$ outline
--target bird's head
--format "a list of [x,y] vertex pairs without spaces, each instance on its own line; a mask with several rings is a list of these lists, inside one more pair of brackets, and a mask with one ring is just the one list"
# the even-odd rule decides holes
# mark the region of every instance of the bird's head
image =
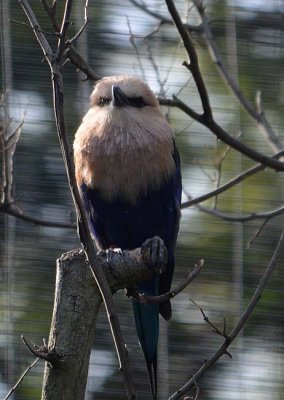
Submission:
[[153,107],[159,110],[159,104],[151,89],[143,82],[139,78],[131,76],[112,76],[110,77],[106,77],[98,81],[91,96],[91,106],[110,109],[115,108],[121,109],[126,108],[142,109],[145,107]]
[[158,187],[170,176],[174,173],[175,167],[172,155],[173,151],[173,136],[171,127],[162,113],[157,99],[149,87],[138,78],[126,75],[106,77],[97,82],[92,94],[90,108],[85,116],[76,134],[74,144],[74,156],[76,167],[77,181],[80,185],[83,181],[87,186],[98,188],[105,198],[111,199],[117,196],[135,202],[140,193],[146,193],[149,187]]

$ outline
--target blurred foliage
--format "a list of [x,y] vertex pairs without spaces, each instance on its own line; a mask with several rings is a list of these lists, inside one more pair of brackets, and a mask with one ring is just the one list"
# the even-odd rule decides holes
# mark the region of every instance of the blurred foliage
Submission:
[[[263,271],[274,251],[283,223],[283,215],[269,221],[250,247],[248,243],[262,223],[259,219],[243,224],[224,221],[193,208],[184,210],[176,255],[177,261],[175,281],[181,280],[198,258],[205,258],[205,268],[189,288],[173,301],[174,314],[169,326],[162,326],[160,375],[162,399],[176,389],[215,351],[222,341],[203,320],[201,313],[188,299],[192,298],[203,308],[210,320],[222,329],[224,316],[229,332],[252,294]],[[15,122],[27,111],[24,127],[15,158],[15,198],[26,214],[53,221],[74,222],[75,217],[58,144],[53,115],[49,70],[30,28],[8,20],[26,21],[21,8],[16,0],[1,0],[1,92],[9,91],[8,109]],[[4,396],[32,359],[20,341],[21,334],[39,345],[48,334],[52,312],[55,277],[55,261],[63,252],[79,246],[75,230],[38,227],[0,213],[0,398]],[[200,109],[200,101],[188,72],[182,65],[185,55],[174,28],[165,24],[152,36],[145,39],[157,26],[158,21],[137,9],[126,0],[118,2],[107,0],[103,2],[89,2],[90,23],[78,43],[81,52],[100,75],[128,73],[144,77],[157,94],[177,94],[193,108]],[[261,89],[265,111],[277,134],[284,140],[282,129],[284,116],[283,110],[284,6],[281,1],[239,1],[205,0],[206,12],[223,61],[230,68],[231,56],[238,73],[236,77],[244,94],[253,102],[256,91]],[[283,380],[284,363],[283,332],[284,315],[283,294],[284,275],[282,262],[274,273],[260,302],[239,338],[230,350],[233,360],[225,357],[200,381],[201,399],[280,399],[284,395]],[[196,196],[215,188],[218,180],[218,160],[226,149],[210,132],[178,111],[165,109],[173,127],[181,155],[185,193]],[[219,123],[233,135],[240,134],[245,143],[267,154],[273,154],[268,142],[233,97],[217,72],[201,36],[193,34],[215,115]],[[237,187],[219,196],[217,206],[220,211],[235,214],[265,211],[278,207],[283,203],[282,174],[267,170],[248,179]],[[106,318],[102,312],[97,330],[86,399],[125,399],[124,390]],[[69,63],[64,67],[65,91],[65,109],[70,142],[87,106],[92,84]],[[134,330],[131,306],[123,294],[116,294],[116,301],[141,400],[150,398],[145,367]],[[12,397],[18,400],[39,399],[43,364],[39,362]],[[254,163],[230,149],[221,169],[220,183],[224,183]],[[53,32],[50,23],[39,1],[30,0],[44,31]],[[83,3],[75,0],[71,32],[75,33],[83,21]],[[150,0],[145,3],[154,10],[167,16],[164,2]],[[135,40],[141,62],[130,42],[127,17]],[[192,9],[189,13],[189,22],[198,23],[196,14]],[[59,17],[65,4],[62,0],[57,2]],[[185,9],[184,1],[175,1],[182,13]],[[214,207],[214,199],[203,204],[207,207]],[[234,38],[228,30],[233,26],[237,32]],[[55,39],[48,35],[54,46]]]

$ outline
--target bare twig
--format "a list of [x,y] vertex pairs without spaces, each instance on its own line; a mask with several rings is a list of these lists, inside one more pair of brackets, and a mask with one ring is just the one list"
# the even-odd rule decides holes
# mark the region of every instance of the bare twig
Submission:
[[5,127],[0,137],[1,149],[2,154],[3,152],[2,161],[2,169],[1,186],[0,211],[6,207],[14,201],[13,192],[13,168],[14,164],[13,161],[16,148],[17,144],[19,140],[23,125],[24,121],[24,116],[18,125],[11,134],[8,133],[8,127]]
[[230,135],[219,125],[212,119],[208,119],[204,114],[200,114],[196,112],[177,97],[173,96],[173,99],[159,99],[161,105],[173,107],[177,107],[183,111],[189,116],[208,128],[219,139],[241,153],[245,155],[251,159],[260,163],[267,167],[274,169],[277,171],[284,171],[284,162],[277,161],[274,157],[269,157],[257,151],[241,142]]
[[48,36],[58,36],[58,33],[56,32],[48,32],[43,30],[36,26],[32,27],[28,24],[24,22],[15,20],[16,19],[10,19],[9,21],[14,24],[24,26],[30,29],[37,30],[44,34]]
[[53,0],[51,6],[49,6],[46,0],[41,0],[41,2],[43,6],[45,11],[50,18],[52,22],[53,27],[55,31],[55,32],[59,33],[60,31],[60,27],[56,20],[56,4],[57,6],[56,0]]
[[200,205],[196,205],[197,208],[201,211],[205,213],[224,220],[226,221],[235,222],[242,222],[242,223],[258,219],[263,219],[268,220],[276,216],[280,215],[284,213],[284,206],[279,207],[275,209],[264,212],[258,212],[260,213],[254,212],[249,214],[241,215],[243,214],[237,215],[236,215],[229,213],[225,213],[213,208],[214,209],[207,208]]
[[15,384],[11,389],[3,400],[8,400],[8,399],[16,390],[19,386],[23,380],[24,378],[27,374],[36,364],[40,358],[38,356],[26,369],[19,378],[17,382]]
[[[217,171],[217,175],[216,188],[219,188],[220,186],[222,171],[223,162],[224,162],[231,149],[231,147],[227,145],[225,149],[218,159],[216,165]],[[213,209],[216,209],[217,207],[218,200],[218,196],[215,196]]]
[[[89,80],[96,81],[102,77],[96,73],[88,64],[84,58],[81,55],[73,44],[69,45],[65,50],[65,55],[69,58],[70,62],[80,70],[86,75]],[[56,19],[56,2],[55,0],[50,8],[45,0],[41,0],[42,4],[52,23],[55,32],[60,32],[60,26]],[[87,2],[85,4],[85,19],[86,21]]]
[[200,272],[204,264],[204,260],[200,259],[195,265],[193,269],[189,273],[186,278],[171,291],[158,296],[149,296],[139,292],[132,288],[127,290],[127,295],[134,298],[138,302],[142,303],[147,304],[153,303],[158,304],[171,299],[175,297],[191,283]]
[[211,121],[212,119],[212,111],[208,94],[203,78],[200,71],[198,63],[198,59],[196,51],[189,34],[188,30],[183,23],[178,12],[174,3],[172,0],[165,0],[169,12],[177,29],[185,47],[187,53],[189,57],[189,62],[184,62],[184,65],[188,68],[192,75],[199,93],[202,105],[203,111],[203,116],[206,120]]
[[[13,180],[14,156],[18,142],[19,141],[26,113],[24,113],[22,119],[14,129],[10,132],[11,119],[8,115],[6,124],[6,126],[1,127],[0,134],[0,145],[1,143],[0,153],[2,153],[2,173],[0,189],[0,212],[4,213],[34,224],[48,227],[74,229],[76,228],[75,224],[67,223],[59,223],[55,221],[48,221],[30,216],[24,213],[22,209],[17,205],[15,200]],[[5,107],[4,99],[0,104],[0,106]]]
[[66,49],[65,52],[66,55],[74,66],[80,70],[85,74],[87,78],[93,81],[96,81],[102,78],[102,76],[97,74],[88,64],[78,51],[76,50],[75,46],[72,45]]
[[[66,47],[64,45],[68,28],[72,2],[67,0],[60,31],[61,35],[58,45],[56,55],[52,53],[49,43],[41,32],[34,31],[36,37],[49,64],[52,76],[52,80],[54,107],[55,117],[58,135],[69,184],[77,214],[78,220],[78,230],[81,242],[86,253],[92,273],[100,290],[105,306],[118,356],[121,371],[122,371],[128,399],[136,399],[136,394],[132,378],[132,374],[129,362],[128,352],[123,339],[110,288],[108,284],[105,276],[97,260],[93,242],[90,233],[87,219],[80,195],[76,183],[73,163],[70,157],[70,153],[67,140],[66,133],[63,102],[62,57]],[[30,22],[31,26],[39,26],[35,16],[27,0],[19,0],[20,3]]]
[[201,18],[202,22],[202,27],[205,40],[207,46],[210,54],[219,72],[234,94],[240,103],[253,120],[254,120],[265,134],[268,139],[273,151],[279,151],[283,149],[283,145],[273,130],[265,115],[264,111],[261,105],[261,100],[259,92],[256,95],[256,100],[257,110],[255,110],[248,100],[243,94],[238,85],[228,72],[228,71],[224,64],[222,63],[218,48],[214,40],[209,24],[205,9],[201,1],[193,0]]
[[232,330],[216,353],[199,368],[188,381],[171,396],[170,396],[169,400],[174,400],[181,399],[191,388],[195,386],[197,380],[203,376],[205,372],[215,364],[219,359],[222,355],[227,354],[227,349],[235,339],[252,313],[261,298],[263,292],[268,281],[278,262],[282,255],[284,248],[284,230],[280,237],[276,248],[273,255],[260,280],[256,289],[247,306],[235,326]]
[[284,163],[267,156],[247,146],[227,133],[221,126],[219,126],[213,118],[212,111],[207,90],[198,65],[198,57],[186,26],[182,21],[173,1],[171,0],[165,0],[170,14],[182,40],[185,48],[189,57],[190,62],[184,62],[184,65],[188,68],[192,75],[199,93],[203,110],[202,114],[197,113],[174,95],[173,100],[161,99],[160,103],[169,106],[174,106],[179,108],[192,118],[196,120],[208,128],[211,132],[215,134],[217,138],[253,160],[261,163],[269,167],[278,171],[284,171]]
[[252,237],[248,242],[248,248],[252,246],[253,243],[256,239],[261,233],[264,228],[270,219],[271,218],[266,218],[262,223],[260,226],[255,232]]
[[[224,184],[218,188],[198,197],[189,200],[182,203],[181,208],[186,208],[196,204],[200,203],[218,195],[233,187],[245,179],[265,169],[265,165],[261,164],[257,164],[257,165],[243,172],[231,180]],[[279,158],[284,154],[284,151],[281,151],[276,154],[272,157]]]
[[198,400],[200,392],[200,389],[198,385],[197,386],[197,382],[195,386],[196,390],[195,396],[193,400]]
[[[200,306],[192,299],[189,300],[199,309],[202,314],[204,321],[212,328],[215,333],[225,338],[226,340],[228,337],[228,336],[226,332],[226,321],[224,317],[223,329],[222,331],[212,323],[205,313],[201,306]],[[230,356],[231,358],[231,355]]]
[[56,352],[54,348],[50,350],[49,350],[47,345],[45,339],[43,339],[43,344],[42,346],[38,346],[34,344],[30,345],[27,341],[23,335],[21,335],[22,340],[25,345],[30,352],[35,356],[48,362],[52,365],[54,366],[59,363],[62,356]]
[[50,221],[28,215],[22,211],[19,207],[14,205],[15,204],[10,204],[2,207],[0,207],[0,212],[10,215],[22,220],[36,225],[48,227],[53,228],[76,229],[76,224],[72,223],[62,223],[54,221]]
[[69,46],[75,42],[81,35],[85,29],[87,25],[90,21],[90,20],[88,17],[88,0],[85,0],[84,13],[84,23],[79,30],[73,37],[67,41],[68,46]]
[[73,0],[66,0],[65,2],[65,6],[64,13],[61,25],[58,43],[56,54],[56,57],[55,57],[58,62],[61,62],[62,56],[66,48],[66,43],[67,31],[71,21],[70,20],[72,5]]
[[[159,13],[149,9],[146,5],[145,3],[136,1],[137,0],[129,0],[130,3],[136,7],[140,9],[152,17],[160,21],[160,24],[165,24],[169,25],[173,24],[171,19],[166,17]],[[202,30],[202,26],[200,25],[194,25],[186,23],[185,25],[190,32],[201,32]]]
[[[265,134],[271,146],[274,151],[279,151],[283,149],[283,144],[277,136],[267,119],[261,104],[261,98],[258,91],[256,95],[256,111],[244,95],[235,81],[230,75],[224,64],[222,63],[218,48],[213,37],[209,22],[202,1],[198,0],[193,0],[201,19],[200,25],[194,26],[187,24],[180,22],[177,27],[179,31],[182,24],[188,32],[198,32],[204,35],[206,45],[213,60],[220,74],[240,103],[250,116],[258,125]],[[170,9],[169,10],[173,18],[173,20],[167,18],[162,15],[147,8],[146,5],[135,0],[128,0],[134,5],[153,17],[159,20],[161,24],[171,24],[174,22],[176,24],[178,20],[174,11],[173,2],[169,1]]]
[[135,35],[133,34],[130,22],[128,16],[126,16],[127,24],[129,32],[129,40],[134,50],[137,60],[142,76],[145,81],[146,81],[146,77],[145,72],[141,58],[141,57],[135,42]]

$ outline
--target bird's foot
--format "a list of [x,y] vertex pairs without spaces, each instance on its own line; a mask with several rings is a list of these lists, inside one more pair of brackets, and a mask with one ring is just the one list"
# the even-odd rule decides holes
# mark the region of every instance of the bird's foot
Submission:
[[161,272],[167,262],[167,249],[163,241],[160,237],[156,236],[154,238],[148,239],[142,244],[141,248],[142,258],[146,266],[153,272]]

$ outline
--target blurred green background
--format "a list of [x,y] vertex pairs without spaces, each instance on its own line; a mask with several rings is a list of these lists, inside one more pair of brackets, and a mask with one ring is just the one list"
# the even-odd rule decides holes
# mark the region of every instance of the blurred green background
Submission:
[[[222,341],[203,320],[202,314],[189,300],[194,299],[204,310],[212,322],[222,330],[225,316],[229,333],[252,294],[273,253],[283,226],[283,215],[270,219],[257,238],[249,244],[264,220],[254,220],[244,224],[223,220],[192,207],[183,211],[176,255],[177,261],[175,282],[179,282],[200,257],[205,259],[204,269],[192,284],[173,301],[173,318],[169,324],[162,324],[160,346],[160,393],[163,400],[191,376],[197,368],[217,350]],[[27,215],[51,221],[75,223],[75,215],[68,187],[54,123],[49,69],[30,28],[8,20],[27,21],[17,0],[1,0],[1,93],[7,92],[8,111],[15,125],[26,112],[24,128],[14,158],[15,199]],[[10,388],[33,359],[21,342],[20,334],[38,344],[48,337],[53,304],[56,259],[64,252],[79,246],[76,230],[45,227],[31,224],[0,213],[0,399],[4,398]],[[128,1],[106,0],[102,2],[89,2],[89,24],[77,45],[91,66],[102,76],[126,73],[138,75],[147,81],[156,94],[169,97],[176,94],[191,107],[200,110],[200,101],[189,73],[181,64],[187,58],[175,30],[171,25],[163,25],[151,36],[159,21],[141,11]],[[284,0],[205,0],[204,5],[223,61],[249,100],[253,103],[256,91],[261,90],[266,114],[279,138],[284,140],[282,128],[284,120]],[[201,399],[275,400],[284,398],[284,309],[283,305],[284,263],[282,258],[272,277],[257,308],[230,349],[233,359],[225,356],[199,382]],[[255,164],[231,149],[220,167],[219,160],[227,149],[209,131],[177,110],[163,108],[174,129],[182,163],[184,192],[196,198]],[[193,35],[216,119],[231,135],[240,136],[243,142],[268,155],[273,154],[270,144],[234,98],[216,70],[201,36]],[[214,199],[202,204],[208,208],[214,207],[226,214],[235,215],[272,210],[283,203],[283,175],[267,169],[218,197],[216,205]],[[125,399],[123,384],[107,321],[102,311],[98,324],[91,360],[86,399]],[[92,84],[68,62],[64,67],[65,111],[70,144],[87,106]],[[140,399],[151,399],[145,366],[134,330],[131,304],[122,292],[114,296],[128,347]],[[39,399],[44,364],[40,360],[11,398],[21,400]],[[84,21],[84,1],[74,0],[71,32],[75,33]],[[175,1],[181,13],[191,23],[198,25],[199,21],[190,1]],[[43,30],[51,32],[52,28],[39,0],[30,0]],[[145,2],[153,11],[168,16],[163,0],[149,0]],[[63,12],[64,0],[58,0],[58,13]],[[136,51],[130,40],[130,31],[135,36]],[[48,36],[51,43],[55,44],[55,38]]]

